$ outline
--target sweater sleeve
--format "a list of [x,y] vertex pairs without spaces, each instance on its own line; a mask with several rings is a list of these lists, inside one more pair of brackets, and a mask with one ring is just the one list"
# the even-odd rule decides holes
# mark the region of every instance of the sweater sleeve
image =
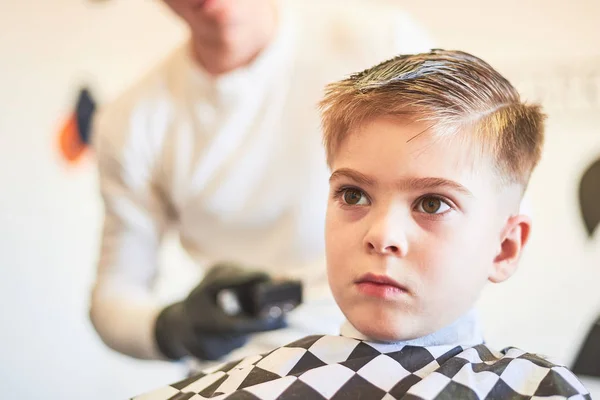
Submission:
[[148,132],[144,132],[144,124],[136,124],[136,119],[119,107],[115,107],[118,111],[97,117],[94,126],[94,148],[98,164],[100,189],[105,212],[97,271],[91,297],[90,318],[94,327],[102,340],[114,350],[133,357],[145,359],[161,358],[154,339],[154,324],[161,307],[157,303],[152,293],[153,284],[158,268],[158,256],[159,246],[168,221],[166,207],[153,181],[152,174],[154,161],[147,140]]

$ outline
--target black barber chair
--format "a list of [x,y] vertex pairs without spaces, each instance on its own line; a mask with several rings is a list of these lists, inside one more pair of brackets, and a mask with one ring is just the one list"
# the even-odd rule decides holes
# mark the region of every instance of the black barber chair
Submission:
[[[593,237],[594,232],[600,223],[600,159],[598,159],[585,171],[580,182],[579,193],[580,207],[583,219],[589,238]],[[596,377],[600,377],[600,317],[590,330],[582,346],[572,369],[575,374]]]

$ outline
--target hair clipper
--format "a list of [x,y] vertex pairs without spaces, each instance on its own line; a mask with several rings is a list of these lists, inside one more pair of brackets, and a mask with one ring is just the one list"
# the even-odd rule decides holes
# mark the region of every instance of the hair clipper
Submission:
[[260,318],[278,318],[291,311],[302,303],[302,283],[298,280],[290,280],[279,279],[257,283],[241,290],[239,288],[233,289],[223,289],[217,295],[217,302],[224,312],[229,315],[235,315],[243,312],[247,314]]

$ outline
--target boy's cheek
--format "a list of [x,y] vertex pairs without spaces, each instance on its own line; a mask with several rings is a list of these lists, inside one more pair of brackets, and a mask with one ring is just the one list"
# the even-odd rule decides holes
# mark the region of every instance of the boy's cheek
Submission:
[[334,256],[338,259],[343,258],[353,257],[362,250],[363,236],[359,227],[336,220],[327,223],[325,233],[326,251],[328,255]]
[[431,288],[436,288],[432,291],[431,295],[435,297],[438,295],[442,298],[449,295],[450,298],[467,296],[471,298],[472,292],[479,292],[487,280],[487,274],[485,266],[485,259],[481,256],[479,248],[475,244],[468,247],[470,248],[459,247],[452,249],[447,248],[442,251],[436,253],[432,253],[432,257],[424,263],[421,271],[424,284]]
[[345,237],[345,233],[336,217],[328,213],[326,218],[325,233],[326,252],[328,260],[328,263],[337,261],[340,257],[341,250],[347,242],[348,239]]
[[336,204],[328,206],[326,215],[325,228],[326,239],[340,239],[340,236],[343,236],[347,233],[351,233],[351,227],[349,227],[349,222],[346,217],[344,212]]

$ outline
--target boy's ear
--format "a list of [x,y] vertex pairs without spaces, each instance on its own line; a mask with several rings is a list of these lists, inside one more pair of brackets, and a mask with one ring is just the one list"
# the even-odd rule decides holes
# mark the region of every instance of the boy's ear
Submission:
[[498,253],[494,259],[492,270],[488,278],[492,283],[499,283],[504,281],[512,276],[518,267],[518,263],[524,247],[528,241],[531,229],[531,219],[525,215],[516,215],[509,218],[504,227],[501,238],[501,245]]

